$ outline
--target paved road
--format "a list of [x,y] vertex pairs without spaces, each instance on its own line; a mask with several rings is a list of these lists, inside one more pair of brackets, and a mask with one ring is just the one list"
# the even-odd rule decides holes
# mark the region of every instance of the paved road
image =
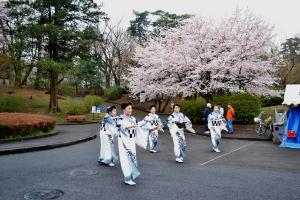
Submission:
[[201,199],[210,200],[220,199],[224,200],[228,199],[276,199],[281,200],[300,199],[300,151],[280,148],[269,142],[254,142],[234,140],[223,140],[221,146],[222,154],[216,154],[211,151],[209,138],[195,135],[187,135],[187,157],[184,164],[178,164],[173,161],[172,142],[170,136],[166,134],[161,134],[159,142],[159,154],[151,154],[139,148],[138,153],[139,168],[142,174],[137,180],[137,185],[133,187],[124,185],[122,181],[122,174],[119,164],[113,168],[97,165],[96,161],[99,150],[99,143],[98,139],[88,142],[68,147],[38,152],[12,155],[0,156],[0,200],[14,200],[23,199],[24,194],[30,191],[42,189],[59,189],[64,191],[64,195],[58,199],[71,200],[99,200],[116,199],[145,200],[160,199],[165,200],[172,199],[197,200]]

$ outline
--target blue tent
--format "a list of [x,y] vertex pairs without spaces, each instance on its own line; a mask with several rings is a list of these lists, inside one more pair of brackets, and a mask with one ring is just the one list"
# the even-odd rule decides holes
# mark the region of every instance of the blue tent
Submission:
[[281,145],[280,143],[280,147],[299,148],[300,150],[300,86],[299,84],[297,85],[287,85],[283,104],[289,105],[288,117],[284,129],[283,139]]
[[297,107],[293,107],[289,108],[288,115],[288,117],[284,130],[283,140],[280,146],[283,147],[296,148],[300,148],[300,108],[298,105]]

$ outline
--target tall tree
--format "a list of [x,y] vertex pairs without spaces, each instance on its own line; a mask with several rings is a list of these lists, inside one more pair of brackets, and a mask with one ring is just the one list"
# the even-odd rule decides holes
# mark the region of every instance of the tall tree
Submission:
[[112,80],[114,81],[114,85],[120,86],[121,82],[121,76],[124,71],[124,68],[127,64],[127,62],[132,53],[133,49],[133,41],[129,34],[119,26],[119,23],[113,25],[108,22],[105,27],[99,29],[99,33],[101,36],[101,40],[94,43],[92,50],[94,51],[94,55],[101,60],[101,70],[105,76],[106,80],[106,88],[111,87]]
[[150,24],[153,26],[153,31],[152,31],[154,35],[159,35],[160,31],[169,29],[170,28],[174,28],[178,26],[183,25],[184,21],[192,17],[192,15],[187,14],[179,15],[160,10],[157,10],[157,11],[150,13],[154,16],[158,18]]
[[137,11],[133,11],[134,15],[135,15],[135,19],[130,21],[130,25],[128,29],[131,35],[132,36],[138,39],[139,43],[141,43],[147,40],[149,33],[149,27],[151,23],[150,19],[149,21],[149,16],[150,12],[148,11],[139,12]]
[[272,46],[272,27],[260,18],[254,15],[249,11],[242,12],[241,10],[237,10],[232,16],[226,18],[220,23],[214,23],[203,18],[192,18],[189,22],[184,25],[164,31],[161,37],[152,38],[145,46],[136,47],[135,58],[140,67],[131,68],[130,73],[127,77],[131,91],[135,96],[144,91],[147,98],[151,99],[181,95],[181,96],[186,97],[194,95],[199,95],[208,100],[214,94],[219,91],[230,92],[246,92],[260,94],[275,94],[269,87],[277,82],[275,74],[277,70],[278,55],[268,52]]
[[[1,4],[2,8],[0,12],[1,12],[0,25],[0,34],[2,38],[2,46],[3,52],[11,57],[12,64],[14,69],[14,83],[15,87],[20,87],[25,84],[27,79],[33,68],[33,64],[36,55],[34,42],[31,33],[32,35],[31,25],[35,22],[33,18],[35,11],[31,8],[29,0],[10,0]],[[22,78],[23,73],[25,76]]]
[[285,41],[287,42],[282,43],[281,46],[282,48],[280,53],[282,55],[286,62],[286,65],[287,69],[282,78],[283,82],[285,83],[287,78],[296,66],[297,63],[300,63],[300,38],[298,37],[293,37],[295,38],[290,38]]
[[100,7],[91,0],[35,0],[32,5],[41,17],[37,26],[38,32],[43,40],[43,49],[45,49],[47,53],[45,54],[40,62],[40,66],[48,73],[50,84],[50,93],[49,112],[55,112],[59,111],[58,101],[57,97],[58,91],[58,85],[64,78],[60,77],[60,73],[68,70],[72,66],[72,62],[76,55],[74,51],[78,41],[80,39],[79,34],[83,31],[84,27],[90,26],[94,24],[94,27],[99,22],[100,18],[104,13],[100,11]]
[[133,37],[138,39],[139,43],[141,44],[149,39],[149,37],[155,36],[159,36],[160,31],[165,30],[170,28],[174,28],[183,24],[185,20],[190,18],[192,15],[187,14],[179,15],[160,10],[158,10],[154,12],[145,11],[141,12],[133,11],[134,15],[135,15],[135,19],[130,21],[130,25],[128,29],[128,30]]

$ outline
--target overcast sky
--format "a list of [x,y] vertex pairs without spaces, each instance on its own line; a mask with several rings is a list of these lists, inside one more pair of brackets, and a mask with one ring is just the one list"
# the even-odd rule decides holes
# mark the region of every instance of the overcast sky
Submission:
[[260,16],[275,27],[276,43],[282,42],[286,38],[293,37],[297,34],[300,35],[300,0],[96,0],[96,2],[105,4],[103,8],[110,18],[115,21],[122,20],[122,25],[125,29],[129,26],[129,20],[134,19],[133,10],[142,11],[148,10],[149,11],[162,10],[178,14],[189,14],[202,15],[214,19],[219,20],[222,16],[230,14],[234,11],[236,7],[244,8],[248,8],[254,12],[255,14]]

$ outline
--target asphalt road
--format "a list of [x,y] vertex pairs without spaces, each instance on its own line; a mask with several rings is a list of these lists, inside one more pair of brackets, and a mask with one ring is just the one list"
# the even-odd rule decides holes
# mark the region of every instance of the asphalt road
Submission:
[[240,199],[262,199],[266,200],[275,199],[281,200],[300,199],[300,151],[280,148],[270,142],[257,142],[234,140],[221,140],[221,147],[222,153],[218,154],[211,151],[211,146],[209,138],[187,134],[187,156],[184,164],[177,164],[174,160],[172,141],[170,135],[165,133],[160,135],[158,147],[159,153],[151,154],[139,147],[137,157],[142,175],[136,180],[137,186],[128,186],[123,184],[123,178],[119,163],[113,168],[97,165],[97,159],[99,152],[99,138],[85,143],[67,147],[44,151],[4,156],[0,156],[0,200],[13,200],[24,199],[24,194],[31,191],[37,191],[41,189],[61,189],[65,194],[58,199],[73,200],[111,200],[116,199],[145,200],[160,199],[164,200],[175,199],[193,200]]

